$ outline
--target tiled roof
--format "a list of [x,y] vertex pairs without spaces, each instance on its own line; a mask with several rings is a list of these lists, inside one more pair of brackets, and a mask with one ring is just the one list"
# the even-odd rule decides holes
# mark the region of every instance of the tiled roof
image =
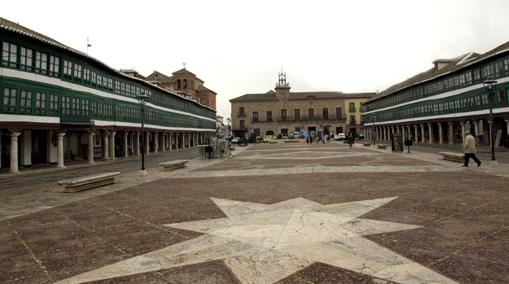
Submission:
[[509,41],[483,54],[474,53],[474,52],[465,54],[452,59],[448,65],[438,70],[437,71],[434,67],[424,72],[418,74],[406,80],[392,86],[381,92],[378,97],[372,99],[372,101],[392,94],[418,84],[422,83],[450,74],[494,56],[503,53],[509,52]]
[[[331,99],[336,98],[340,99],[357,98],[370,98],[374,97],[377,93],[353,93],[331,92],[290,92],[289,100],[293,100],[316,99]],[[277,101],[276,92],[271,90],[266,93],[247,94],[230,100],[230,102],[237,102],[260,101]]]

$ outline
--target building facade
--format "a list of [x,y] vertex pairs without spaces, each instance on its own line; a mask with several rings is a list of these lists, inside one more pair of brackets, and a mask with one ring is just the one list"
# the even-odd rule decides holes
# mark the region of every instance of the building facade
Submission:
[[199,78],[193,73],[184,68],[172,73],[172,76],[168,76],[162,73],[155,71],[146,78],[146,80],[165,89],[182,95],[191,99],[195,99],[200,103],[209,107],[215,110],[216,108],[216,93],[204,86],[204,81]]
[[216,130],[215,110],[135,77],[128,76],[81,52],[68,47],[50,38],[0,17],[0,44],[2,48],[2,55],[0,61],[0,168],[8,168],[15,174],[20,168],[40,164],[55,164],[59,167],[64,167],[66,162],[76,160],[87,160],[91,163],[98,159],[112,159],[140,154],[140,132],[141,112],[137,96],[141,94],[149,95],[145,105],[146,152],[168,151],[194,146],[209,138]]
[[232,131],[234,136],[242,136],[289,135],[289,133],[305,131],[305,132],[318,131],[328,135],[335,133],[351,132],[359,134],[363,134],[361,104],[375,95],[375,93],[352,93],[348,94],[340,92],[290,92],[290,86],[286,79],[286,75],[281,73],[274,91],[270,89],[267,93],[247,94],[230,100],[232,108],[231,114],[232,118]]
[[[493,141],[497,147],[508,146],[509,108],[509,42],[508,42],[484,54],[470,53],[451,59],[441,59],[434,61],[434,67],[409,79],[395,85],[382,92],[378,97],[365,103],[365,128],[370,139],[383,140],[389,140],[392,133],[397,132],[401,133],[404,138],[411,138],[418,143],[441,144],[455,144],[462,143],[466,129],[476,136],[478,143],[490,145],[490,106],[493,112]],[[493,80],[497,83],[493,85],[485,83]]]

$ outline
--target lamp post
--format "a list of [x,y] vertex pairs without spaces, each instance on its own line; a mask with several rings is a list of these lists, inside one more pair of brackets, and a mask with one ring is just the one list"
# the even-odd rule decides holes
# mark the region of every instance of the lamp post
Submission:
[[141,166],[140,175],[143,176],[147,175],[147,172],[145,168],[145,158],[144,160],[145,154],[145,143],[144,122],[144,108],[145,102],[146,100],[149,96],[142,90],[140,94],[136,97],[141,107],[141,156],[142,162]]
[[489,128],[490,141],[491,151],[491,160],[495,162],[495,142],[493,138],[493,102],[494,98],[493,87],[497,84],[497,80],[488,79],[482,83],[487,92],[489,107],[489,121],[490,119]]

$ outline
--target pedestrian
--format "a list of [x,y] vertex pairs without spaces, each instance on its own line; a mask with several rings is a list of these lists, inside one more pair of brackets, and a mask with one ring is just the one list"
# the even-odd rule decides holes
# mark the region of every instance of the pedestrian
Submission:
[[477,158],[475,154],[476,152],[476,142],[475,138],[471,135],[470,131],[466,130],[466,136],[464,140],[463,149],[465,154],[464,159],[464,167],[468,167],[468,164],[471,157],[475,162],[476,162],[478,167],[481,165],[481,161]]

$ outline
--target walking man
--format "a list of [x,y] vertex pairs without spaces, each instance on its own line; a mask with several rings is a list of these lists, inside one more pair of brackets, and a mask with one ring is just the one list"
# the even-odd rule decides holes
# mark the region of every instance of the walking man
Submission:
[[481,161],[477,158],[475,154],[476,152],[476,141],[474,137],[469,133],[471,132],[467,130],[463,148],[465,154],[464,159],[464,167],[468,167],[468,164],[471,157],[475,162],[476,162],[478,167],[481,165]]

